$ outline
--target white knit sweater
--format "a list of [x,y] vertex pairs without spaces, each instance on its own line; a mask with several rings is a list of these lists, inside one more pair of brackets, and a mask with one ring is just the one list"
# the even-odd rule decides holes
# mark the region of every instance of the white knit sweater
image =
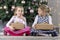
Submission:
[[[23,20],[23,19],[16,17],[18,16],[13,16],[8,22],[6,25],[8,27],[10,27],[10,24],[14,22],[14,23],[19,22],[24,24],[26,28],[27,24],[26,21]],[[24,19],[26,20],[25,16]]]

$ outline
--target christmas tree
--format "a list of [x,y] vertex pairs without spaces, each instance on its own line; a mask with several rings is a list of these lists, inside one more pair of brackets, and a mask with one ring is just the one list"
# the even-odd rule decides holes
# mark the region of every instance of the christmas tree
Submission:
[[23,6],[24,8],[24,16],[26,17],[28,25],[29,23],[33,23],[34,19],[34,18],[37,14],[37,10],[38,6],[42,4],[46,4],[47,5],[48,4],[47,0],[0,0],[0,20],[4,21],[3,22],[7,21],[11,18],[14,13],[12,12],[14,12],[14,8],[17,6]]

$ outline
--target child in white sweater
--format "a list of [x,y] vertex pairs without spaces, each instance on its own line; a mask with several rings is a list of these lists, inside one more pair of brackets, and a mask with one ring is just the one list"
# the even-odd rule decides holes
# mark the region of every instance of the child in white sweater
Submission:
[[[19,6],[15,8],[14,16],[12,16],[12,17],[8,22],[6,25],[6,27],[4,29],[4,33],[6,36],[8,32],[9,33],[12,35],[12,34],[15,35],[19,36],[24,34],[25,33],[29,35],[30,31],[30,29],[31,28],[27,27],[26,18],[22,15],[24,15],[24,8]],[[12,26],[11,28],[11,23],[16,23],[17,22],[22,23],[26,26],[24,27],[26,28],[18,30],[17,34],[13,33],[16,31],[13,30],[15,30]],[[19,35],[18,35],[20,31],[20,33],[23,33]],[[11,32],[11,30],[12,30],[12,31]]]

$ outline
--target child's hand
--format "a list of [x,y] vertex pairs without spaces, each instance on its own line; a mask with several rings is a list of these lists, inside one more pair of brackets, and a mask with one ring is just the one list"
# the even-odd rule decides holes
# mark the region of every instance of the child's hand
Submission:
[[35,27],[31,27],[34,29],[35,29]]
[[10,26],[9,28],[12,30],[14,30],[14,28]]
[[42,24],[49,24],[47,22],[43,22]]

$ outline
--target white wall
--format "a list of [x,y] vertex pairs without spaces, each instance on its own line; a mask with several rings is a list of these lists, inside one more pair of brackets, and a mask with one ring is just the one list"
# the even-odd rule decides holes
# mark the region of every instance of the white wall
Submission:
[[[48,0],[48,6],[52,8],[51,12],[50,12],[52,15],[53,24],[58,27],[60,28],[59,23],[60,25],[60,0]],[[58,30],[58,29],[57,28],[57,30]]]

